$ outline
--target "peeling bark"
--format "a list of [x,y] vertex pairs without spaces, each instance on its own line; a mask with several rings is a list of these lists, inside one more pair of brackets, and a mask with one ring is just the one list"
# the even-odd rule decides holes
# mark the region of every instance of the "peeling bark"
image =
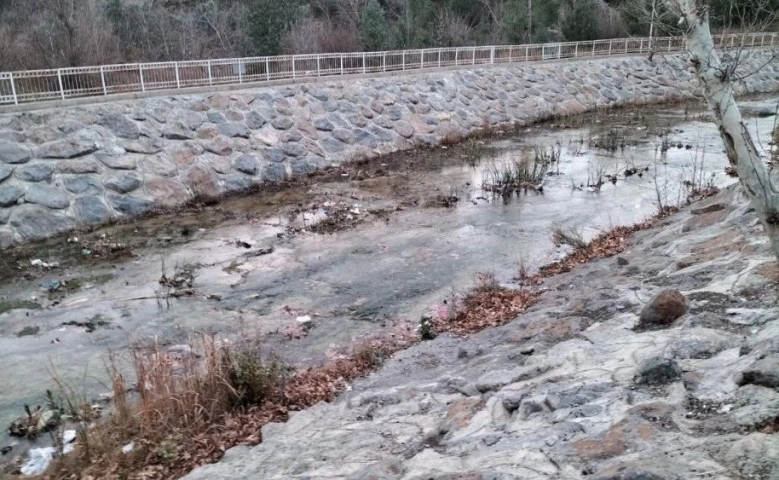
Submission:
[[686,26],[687,49],[690,55],[690,59],[702,88],[704,97],[714,115],[714,119],[724,143],[730,164],[736,169],[739,179],[771,242],[775,254],[779,259],[779,193],[772,183],[765,163],[761,157],[742,118],[734,96],[731,69],[723,65],[714,45],[709,26],[708,5],[705,0],[665,0],[669,7],[681,13],[682,21]]

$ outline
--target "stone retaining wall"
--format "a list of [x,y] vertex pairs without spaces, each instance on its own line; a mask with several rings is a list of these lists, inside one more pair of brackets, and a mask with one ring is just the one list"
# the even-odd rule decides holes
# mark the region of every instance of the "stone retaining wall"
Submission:
[[[156,206],[178,206],[196,195],[217,196],[265,182],[276,182],[334,164],[409,148],[434,146],[447,136],[464,136],[483,127],[513,122],[527,124],[553,116],[579,113],[599,107],[658,102],[694,96],[697,84],[682,56],[656,57],[653,63],[643,56],[541,64],[523,64],[385,78],[335,81],[282,88],[261,88],[224,94],[171,96],[105,104],[0,115],[0,248],[78,227],[99,224],[112,219],[140,214]],[[772,61],[739,87],[742,93],[779,91],[779,62]],[[770,59],[770,52],[753,51],[741,64],[743,71],[751,71]]]

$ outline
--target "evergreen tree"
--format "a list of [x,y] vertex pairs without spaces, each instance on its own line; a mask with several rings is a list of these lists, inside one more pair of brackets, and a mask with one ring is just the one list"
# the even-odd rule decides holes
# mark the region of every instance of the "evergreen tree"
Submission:
[[247,19],[248,35],[252,41],[255,53],[259,55],[277,55],[281,53],[280,41],[283,35],[302,15],[305,8],[300,0],[251,0],[249,5]]
[[366,51],[379,51],[384,49],[386,45],[386,33],[384,11],[376,0],[371,0],[364,9],[362,15],[360,29],[360,37],[363,49]]

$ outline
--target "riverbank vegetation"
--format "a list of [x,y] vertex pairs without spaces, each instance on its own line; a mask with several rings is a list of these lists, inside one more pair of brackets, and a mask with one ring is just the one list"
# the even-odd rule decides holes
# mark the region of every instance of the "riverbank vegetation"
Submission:
[[[263,55],[342,52],[351,51],[588,40],[649,34],[648,12],[652,11],[652,0],[551,0],[540,2],[516,0],[293,0],[282,2],[273,0],[0,0],[0,71],[133,62],[147,62]],[[753,17],[769,2],[775,12],[779,7],[779,0],[718,0],[713,2],[712,21],[718,30],[733,30],[752,24]],[[657,2],[655,35],[668,34],[678,19],[665,12],[662,2]]]

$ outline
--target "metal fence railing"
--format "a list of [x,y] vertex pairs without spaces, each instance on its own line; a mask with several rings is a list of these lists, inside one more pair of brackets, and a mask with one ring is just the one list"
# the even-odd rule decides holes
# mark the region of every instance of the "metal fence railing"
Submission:
[[[400,71],[407,71],[456,66],[464,66],[643,53],[651,51],[668,52],[681,51],[685,46],[684,37],[663,37],[659,38],[630,38],[563,43],[420,49],[396,51],[297,55],[112,65],[9,72],[0,72],[0,106],[73,98],[216,85],[258,83],[276,80]],[[745,33],[714,36],[715,44],[720,47],[754,47],[779,46],[779,35],[775,33]]]

